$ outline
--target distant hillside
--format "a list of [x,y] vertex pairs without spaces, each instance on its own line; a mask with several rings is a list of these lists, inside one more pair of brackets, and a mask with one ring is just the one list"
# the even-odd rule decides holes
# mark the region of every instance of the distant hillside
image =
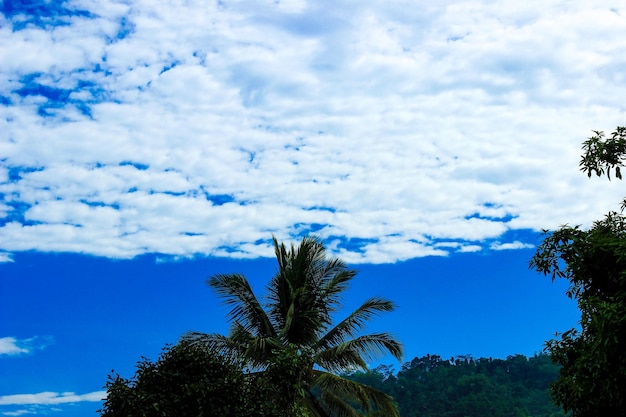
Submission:
[[528,358],[522,355],[509,356],[506,360],[486,358],[475,359],[468,356],[452,358],[447,361],[438,356],[429,355],[406,362],[396,374],[391,366],[380,366],[369,373],[358,372],[348,375],[349,378],[365,383],[389,394],[397,401],[402,417],[562,417],[567,415],[553,404],[549,390],[550,384],[558,378],[559,367],[552,363],[548,355],[542,354]]

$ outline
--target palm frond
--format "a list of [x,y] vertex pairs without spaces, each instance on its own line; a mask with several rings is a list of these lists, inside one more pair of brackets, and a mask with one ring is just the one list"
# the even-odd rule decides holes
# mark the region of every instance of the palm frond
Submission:
[[279,270],[283,270],[286,266],[288,264],[287,259],[287,251],[284,243],[279,243],[276,237],[272,234],[273,245],[274,243],[275,255],[279,265]]
[[250,341],[244,354],[245,360],[245,364],[252,370],[262,370],[266,369],[274,351],[281,348],[280,343],[274,338],[266,338],[256,337]]
[[356,370],[367,371],[367,363],[359,351],[346,349],[340,351],[331,349],[329,349],[317,354],[314,359],[315,364],[321,368],[334,373],[350,372]]
[[300,404],[306,411],[308,417],[332,417],[325,408],[324,408],[320,402],[320,399],[316,397],[313,393],[307,392],[305,396],[300,399]]
[[266,313],[253,292],[245,276],[237,274],[218,274],[208,279],[207,284],[212,287],[218,296],[223,299],[226,305],[231,307],[228,316],[231,321],[239,323],[249,331],[267,337],[274,337],[276,333]]
[[318,341],[318,345],[319,349],[324,349],[342,342],[348,338],[355,337],[357,333],[363,330],[367,322],[382,312],[386,312],[393,311],[395,307],[392,302],[381,298],[370,298],[364,302],[361,306],[354,311],[346,318],[339,323]]
[[286,342],[309,346],[316,342],[331,322],[330,307],[333,303],[326,295],[331,293],[324,290],[329,274],[334,274],[345,267],[341,261],[335,260],[327,261],[323,244],[316,238],[304,238],[297,249],[292,245],[289,251],[274,238],[275,251],[278,259],[279,269],[268,285],[269,315],[272,322]]
[[322,404],[329,411],[331,416],[348,417],[361,416],[359,409],[367,415],[373,411],[380,411],[383,415],[393,417],[399,417],[399,412],[395,403],[392,397],[380,391],[368,386],[333,374],[322,372],[317,372],[314,387],[317,387],[321,393],[320,398]]
[[241,363],[246,346],[223,335],[217,334],[210,334],[198,332],[188,332],[182,336],[182,340],[192,344],[202,346],[211,351],[218,353],[231,362],[236,363]]
[[388,333],[375,333],[373,334],[363,335],[353,339],[347,340],[318,352],[315,358],[315,363],[332,372],[336,372],[351,371],[350,366],[363,368],[366,363],[373,361],[387,354],[390,354],[400,361],[402,360],[403,349],[401,344],[394,337]]
[[336,311],[343,301],[341,296],[348,288],[349,283],[356,275],[357,271],[344,268],[334,272],[333,276],[326,280],[322,289],[322,298],[327,300],[329,311]]
[[232,324],[228,338],[237,344],[241,346],[240,352],[245,364],[251,369],[256,370],[265,369],[269,358],[271,357],[273,350],[281,347],[279,340],[275,337],[271,336],[257,335],[250,332],[238,322]]
[[207,349],[217,353],[232,363],[238,363],[246,366],[250,371],[258,371],[263,370],[267,367],[268,361],[272,354],[273,350],[280,348],[280,345],[275,338],[266,338],[255,336],[247,332],[241,327],[234,326],[228,336],[217,334],[209,334],[198,332],[189,332],[182,336],[182,340],[197,345],[201,345]]
[[363,417],[363,414],[359,412],[356,408],[337,395],[331,391],[324,391],[320,396],[320,402],[324,404],[324,408],[328,410],[326,415],[334,417]]
[[294,249],[292,244],[291,251],[288,252],[284,244],[278,242],[274,235],[273,240],[276,258],[278,263],[278,270],[269,283],[267,287],[267,297],[269,301],[268,306],[268,314],[270,319],[274,325],[275,329],[282,331],[284,334],[285,325],[288,311],[292,303],[292,284],[285,277],[286,271],[291,268],[291,259]]

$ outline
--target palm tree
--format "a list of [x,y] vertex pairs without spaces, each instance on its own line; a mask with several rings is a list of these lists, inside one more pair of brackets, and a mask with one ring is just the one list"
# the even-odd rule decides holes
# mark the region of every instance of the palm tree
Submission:
[[341,260],[327,256],[324,246],[317,238],[305,237],[296,249],[292,244],[290,250],[273,238],[278,265],[277,272],[268,285],[266,302],[262,305],[253,292],[245,276],[236,274],[221,274],[211,277],[207,282],[230,308],[228,315],[231,327],[229,336],[194,332],[186,334],[184,338],[205,346],[235,360],[240,359],[253,375],[270,375],[270,380],[282,386],[276,390],[289,407],[293,407],[289,413],[315,417],[338,416],[359,416],[376,410],[387,416],[400,416],[391,397],[370,387],[344,378],[342,374],[359,369],[367,371],[367,363],[387,353],[401,360],[403,346],[388,333],[359,334],[367,322],[379,313],[394,310],[393,302],[380,298],[371,298],[333,327],[332,318],[341,305],[341,296],[357,272],[348,268]]

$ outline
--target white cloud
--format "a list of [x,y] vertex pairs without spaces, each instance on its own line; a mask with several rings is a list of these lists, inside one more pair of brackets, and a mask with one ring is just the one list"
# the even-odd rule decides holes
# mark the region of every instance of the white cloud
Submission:
[[18,416],[28,414],[33,414],[30,410],[20,409],[21,410],[11,411],[6,411],[1,413],[2,415],[11,416]]
[[15,355],[28,354],[32,353],[36,350],[42,350],[54,343],[53,338],[45,336],[35,336],[35,337],[24,339],[20,339],[13,337],[4,337],[0,338],[0,356],[7,355]]
[[523,249],[532,248],[535,246],[534,245],[517,241],[513,241],[515,242],[503,243],[499,242],[495,242],[491,244],[491,249],[496,250],[504,250]]
[[0,355],[16,355],[20,354],[29,353],[29,350],[26,348],[19,345],[21,344],[15,337],[4,337],[0,339]]
[[124,258],[154,251],[172,257],[202,255],[249,257],[272,255],[266,247],[272,233],[286,240],[313,230],[350,262],[385,262],[460,251],[525,247],[526,243],[499,244],[508,231],[559,227],[561,223],[588,224],[619,203],[624,189],[620,183],[586,179],[577,169],[581,142],[595,129],[613,130],[626,116],[622,98],[625,94],[626,19],[616,2],[563,1],[508,3],[449,1],[417,6],[409,2],[306,2],[191,2],[165,4],[134,0],[125,3],[82,1],[71,3],[96,17],[72,16],[69,25],[43,28],[33,25],[13,31],[10,22],[0,24],[0,112],[0,152],[4,157],[0,171],[0,249],[5,253],[29,250],[77,252]]
[[95,402],[102,401],[106,396],[106,391],[98,391],[85,394],[76,394],[72,392],[66,392],[62,393],[54,392],[44,392],[33,394],[20,394],[0,396],[0,405],[4,406],[9,405],[50,405],[71,403],[84,402]]
[[478,252],[482,250],[483,249],[481,246],[477,245],[468,245],[460,248],[459,252],[464,253]]
[[13,258],[12,254],[0,252],[0,263],[8,263],[13,262]]

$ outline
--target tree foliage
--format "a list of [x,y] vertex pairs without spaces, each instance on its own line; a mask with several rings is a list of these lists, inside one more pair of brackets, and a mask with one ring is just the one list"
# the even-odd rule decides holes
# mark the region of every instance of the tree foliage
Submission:
[[279,268],[268,284],[266,302],[262,304],[254,293],[246,277],[236,274],[214,275],[207,283],[230,308],[228,316],[231,326],[229,335],[190,333],[185,336],[186,340],[233,359],[240,359],[249,369],[274,385],[277,402],[282,405],[286,416],[354,416],[377,411],[392,417],[399,414],[391,397],[371,387],[342,377],[337,374],[356,369],[367,369],[367,363],[388,352],[400,360],[402,353],[402,346],[388,333],[360,334],[367,322],[380,313],[393,310],[394,304],[382,298],[370,298],[344,319],[333,325],[333,320],[342,303],[342,296],[357,272],[348,268],[341,260],[328,256],[322,243],[317,238],[304,238],[298,247],[293,246],[289,249],[273,240]]
[[396,375],[388,366],[381,366],[369,372],[353,372],[348,377],[373,386],[393,396],[396,400],[402,417],[562,417],[566,415],[552,402],[549,392],[549,385],[558,377],[559,367],[553,363],[548,355],[541,354],[528,358],[522,355],[514,355],[504,359],[481,358],[477,359],[467,356],[445,359],[437,355],[427,355],[405,363]]
[[594,174],[601,176],[605,174],[610,181],[610,173],[612,168],[617,178],[622,179],[621,169],[626,153],[626,127],[617,127],[615,131],[608,137],[601,131],[593,131],[594,135],[583,142],[583,147],[584,153],[579,164],[582,170],[590,177]]
[[201,347],[182,342],[174,346],[166,346],[156,362],[143,358],[137,363],[135,375],[130,379],[126,379],[115,373],[110,375],[106,384],[107,396],[101,412],[101,417],[208,417],[217,416],[250,417],[254,416],[269,417],[280,417],[268,396],[272,391],[267,384],[249,378],[244,374],[241,366]]
[[[547,341],[547,348],[554,360],[562,366],[560,377],[552,388],[555,401],[566,410],[571,410],[575,417],[600,416],[626,416],[626,219],[624,215],[625,201],[620,212],[612,211],[586,231],[578,226],[564,226],[554,232],[546,232],[546,236],[530,263],[531,267],[553,279],[560,278],[568,280],[570,284],[567,294],[570,298],[576,299],[581,312],[580,328],[565,331],[559,339]],[[606,173],[608,179],[612,168],[617,178],[622,179],[621,169],[626,152],[626,128],[618,127],[608,139],[599,130],[583,144],[584,154],[580,162],[581,169],[590,176],[594,173],[600,176]]]

